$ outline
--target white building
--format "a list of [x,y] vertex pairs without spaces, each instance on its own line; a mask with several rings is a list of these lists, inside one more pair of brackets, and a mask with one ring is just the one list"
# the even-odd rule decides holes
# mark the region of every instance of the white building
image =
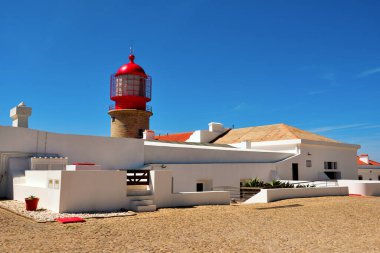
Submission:
[[[18,127],[0,127],[0,197],[16,198],[20,200],[31,194],[40,196],[42,205],[59,212],[68,211],[99,210],[130,208],[139,201],[142,206],[160,207],[214,203],[225,203],[229,196],[222,191],[228,191],[235,195],[241,181],[255,177],[265,180],[277,179],[310,181],[331,178],[357,179],[356,153],[359,146],[341,143],[282,124],[250,128],[226,130],[215,137],[212,129],[201,132],[199,139],[209,135],[213,143],[202,142],[185,142],[171,142],[167,141],[58,134]],[[148,170],[151,182],[147,185],[128,185],[126,177],[127,169],[129,173],[135,170]],[[196,130],[190,137],[200,132]],[[144,196],[136,198],[135,194]],[[287,140],[289,134],[293,138]],[[96,166],[80,164],[96,164]],[[232,144],[225,144],[233,140]],[[212,190],[221,192],[207,192]],[[78,164],[73,167],[69,164]]]
[[362,154],[357,157],[358,173],[358,179],[361,180],[376,180],[380,181],[380,163],[369,159],[369,158],[368,154]]

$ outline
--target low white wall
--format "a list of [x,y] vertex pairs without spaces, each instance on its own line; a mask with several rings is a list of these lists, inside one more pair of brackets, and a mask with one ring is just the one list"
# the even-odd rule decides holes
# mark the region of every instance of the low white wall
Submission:
[[[272,163],[212,163],[208,164],[165,164],[166,168],[164,170],[172,171],[173,183],[173,193],[184,192],[196,192],[196,185],[197,181],[206,181],[210,182],[211,189],[223,190],[232,187],[238,189],[242,180],[258,177],[265,181],[269,181],[273,179],[271,177],[275,169]],[[154,169],[160,170],[160,164],[154,164],[150,166]]]
[[260,192],[243,203],[245,204],[262,203],[266,203],[278,200],[296,198],[314,197],[329,196],[348,196],[348,187],[326,187],[324,188],[320,187],[318,188],[291,188],[269,189],[262,189]]
[[172,193],[172,172],[165,170],[160,170],[158,171],[151,171],[152,184],[154,195],[154,202],[158,208],[169,207],[190,206],[203,205],[207,205],[211,204],[216,205],[222,205],[230,203],[230,199],[229,192],[224,191],[206,192],[188,192]]
[[112,211],[119,210],[122,208],[127,208],[126,185],[126,171],[62,171],[62,178],[60,208],[60,212],[73,212],[96,211]]
[[379,181],[361,180],[338,180],[338,185],[341,186],[347,186],[349,189],[349,194],[357,194],[365,196],[380,196],[380,183]]
[[176,193],[172,194],[172,200],[174,204],[174,206],[186,206],[209,205],[226,205],[230,204],[230,196],[229,192],[225,191],[206,191],[202,192],[184,192]]

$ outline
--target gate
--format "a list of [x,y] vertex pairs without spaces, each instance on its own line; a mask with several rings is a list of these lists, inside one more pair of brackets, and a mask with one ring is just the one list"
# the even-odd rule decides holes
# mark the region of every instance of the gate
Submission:
[[127,170],[127,185],[149,185],[150,183],[150,170]]

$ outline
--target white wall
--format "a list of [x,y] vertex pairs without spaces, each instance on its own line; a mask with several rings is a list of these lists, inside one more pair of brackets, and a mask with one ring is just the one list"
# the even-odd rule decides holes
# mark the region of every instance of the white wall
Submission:
[[103,166],[103,169],[115,169],[138,168],[144,165],[144,151],[143,140],[128,138],[118,138],[91,136],[60,134],[51,133],[29,129],[0,126],[0,152],[13,151],[35,153],[49,153],[58,154],[69,158],[69,164],[76,162],[92,162]]
[[380,166],[376,168],[363,168],[364,166],[363,167],[359,167],[358,172],[358,176],[361,175],[363,180],[370,180],[379,181],[380,173]]
[[226,205],[230,203],[230,197],[229,192],[225,191],[205,192],[172,192],[172,171],[164,170],[157,171],[151,171],[152,184],[154,195],[154,202],[158,208],[167,207],[191,206],[202,205]]
[[[271,173],[274,169],[273,163],[225,163],[223,164],[165,164],[166,168],[162,170],[171,172],[174,179],[173,184],[173,192],[177,193],[180,192],[196,192],[196,185],[197,181],[211,181],[212,185],[212,189],[222,190],[231,187],[240,188],[240,181],[256,177],[258,177],[266,181],[272,180]],[[151,165],[154,170],[160,171],[160,165]]]
[[251,198],[244,202],[244,204],[262,203],[266,203],[275,201],[279,200],[295,198],[315,197],[328,196],[348,196],[348,187],[320,187],[318,188],[291,188],[269,189],[263,189],[257,194],[251,197]]
[[338,185],[341,186],[347,186],[349,189],[349,193],[352,194],[357,194],[365,196],[380,196],[380,183],[379,181],[361,180],[338,180]]
[[[55,212],[76,212],[99,211],[110,211],[119,210],[122,208],[127,208],[126,185],[126,172],[113,170],[111,171],[26,171],[26,178],[25,183],[15,183],[14,188],[14,199],[22,201],[28,196],[33,195],[40,198],[38,208],[46,208]],[[59,180],[59,188],[48,187],[48,179]]]
[[72,212],[95,211],[112,211],[119,210],[122,208],[127,208],[126,175],[126,171],[62,171],[62,175],[60,208],[60,212]]
[[52,189],[47,187],[48,179],[58,179],[61,183],[61,171],[26,171],[26,177],[25,183],[15,183],[19,180],[15,180],[14,185],[14,200],[24,201],[25,198],[33,195],[39,198],[38,208],[45,208],[53,211],[54,212],[59,212],[60,208],[60,189]]
[[[319,175],[320,173],[325,171],[334,172],[341,172],[342,179],[357,179],[357,172],[356,157],[357,149],[354,147],[350,148],[341,146],[323,145],[301,144],[300,147],[300,155],[293,157],[277,163],[275,165],[279,173],[279,177],[284,180],[292,180],[292,163],[298,163],[298,168],[299,180],[304,180],[311,181],[320,180]],[[324,170],[324,161],[337,162],[338,166],[338,170]],[[306,160],[312,160],[312,167],[306,167]]]
[[0,197],[10,197],[12,189],[12,179],[6,175],[12,176],[16,173],[18,175],[29,168],[29,164],[23,163],[18,165],[12,164],[11,171],[9,171],[9,162],[8,156],[22,156],[26,159],[33,154],[40,153],[46,153],[57,154],[68,158],[68,163],[81,162],[90,162],[102,165],[102,169],[108,170],[111,169],[133,169],[142,167],[144,164],[144,147],[143,140],[138,139],[118,138],[89,136],[58,134],[50,133],[24,128],[20,128],[0,126]]
[[269,162],[276,162],[292,156],[293,154],[277,152],[261,152],[249,150],[244,150],[233,148],[226,148],[214,146],[205,146],[182,144],[173,144],[157,142],[150,142],[146,141],[144,150],[145,162],[146,164],[157,163],[220,163],[250,163],[254,162],[258,163]]

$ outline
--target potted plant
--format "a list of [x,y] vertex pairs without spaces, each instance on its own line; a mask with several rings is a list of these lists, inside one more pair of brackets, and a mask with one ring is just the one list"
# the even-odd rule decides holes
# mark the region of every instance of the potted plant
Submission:
[[26,209],[28,211],[35,211],[37,210],[37,206],[38,204],[39,198],[36,197],[32,195],[30,196],[26,198],[25,197]]

